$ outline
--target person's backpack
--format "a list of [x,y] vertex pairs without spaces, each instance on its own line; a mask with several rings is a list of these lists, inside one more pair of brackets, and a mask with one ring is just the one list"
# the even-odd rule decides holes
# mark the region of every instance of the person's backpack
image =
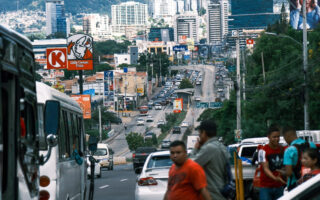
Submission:
[[[294,167],[293,165],[293,172],[297,180],[299,180],[301,178],[302,174],[302,170],[303,166],[302,167],[301,159],[303,151],[311,147],[308,141],[304,142],[306,143],[299,144],[295,144],[292,146],[295,146],[298,152],[298,158],[297,163]],[[291,183],[291,181],[288,187],[289,192],[291,190],[297,186],[297,183]],[[291,180],[292,182],[292,179]]]
[[232,179],[232,174],[230,164],[228,161],[226,165],[227,173],[227,183],[222,189],[220,192],[225,198],[230,199],[235,199],[236,195],[236,185],[234,181]]

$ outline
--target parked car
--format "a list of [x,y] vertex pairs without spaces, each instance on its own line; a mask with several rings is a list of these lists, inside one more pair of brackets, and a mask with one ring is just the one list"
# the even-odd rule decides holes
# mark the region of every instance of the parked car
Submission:
[[182,121],[181,127],[188,127],[189,126],[188,122],[184,121],[183,123]]
[[170,140],[163,140],[161,143],[161,148],[164,149],[169,149],[171,142]]
[[159,120],[157,123],[157,127],[159,128],[163,125],[165,125],[165,121],[163,120]]
[[201,101],[201,97],[197,96],[193,98],[195,98],[195,101]]
[[146,120],[146,122],[153,122],[154,121],[153,117],[149,115]]
[[176,127],[173,127],[172,133],[175,134],[181,134],[181,128],[178,126],[174,126]]
[[153,147],[138,147],[135,152],[134,151],[132,155],[133,165],[134,170],[137,174],[139,171],[143,166],[145,162],[145,161],[150,153],[158,151],[157,150],[157,149]]
[[144,126],[144,125],[145,122],[143,118],[138,118],[137,121],[137,126]]

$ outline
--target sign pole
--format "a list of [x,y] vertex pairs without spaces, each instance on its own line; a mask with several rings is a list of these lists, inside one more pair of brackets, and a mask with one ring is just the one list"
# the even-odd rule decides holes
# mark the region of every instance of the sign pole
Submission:
[[83,71],[81,70],[79,70],[79,86],[80,94],[83,94]]

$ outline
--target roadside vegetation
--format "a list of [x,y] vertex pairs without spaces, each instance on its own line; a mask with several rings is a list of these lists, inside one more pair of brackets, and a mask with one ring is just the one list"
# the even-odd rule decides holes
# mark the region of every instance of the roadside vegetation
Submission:
[[[255,46],[252,52],[246,51],[246,99],[241,99],[242,113],[242,122],[243,138],[265,136],[267,127],[272,124],[285,125],[293,126],[298,130],[304,130],[304,113],[303,109],[304,101],[303,95],[306,88],[309,90],[309,104],[310,130],[320,130],[320,92],[320,61],[320,25],[314,30],[308,33],[308,70],[307,75],[308,83],[304,87],[302,47],[291,39],[278,36],[262,34],[261,37],[255,40]],[[218,135],[223,137],[226,143],[234,143],[234,131],[236,128],[236,98],[235,91],[232,90],[230,100],[223,101],[223,107],[217,110],[209,109],[205,110],[198,120],[209,119],[214,119],[218,126]],[[288,24],[279,22],[266,30],[280,35],[286,35],[302,43],[302,32],[291,29]],[[264,60],[265,72],[265,78],[263,75],[262,60]]]
[[166,124],[161,126],[161,133],[158,138],[158,139],[159,145],[165,137],[170,133],[171,129],[175,126],[179,126],[185,118],[187,113],[186,111],[182,111],[181,113],[176,113],[166,114]]
[[152,138],[153,139],[149,139],[145,140],[143,136],[139,133],[131,132],[126,136],[126,140],[128,144],[130,151],[134,151],[139,147],[147,147],[156,146],[157,144],[157,138],[154,134]]

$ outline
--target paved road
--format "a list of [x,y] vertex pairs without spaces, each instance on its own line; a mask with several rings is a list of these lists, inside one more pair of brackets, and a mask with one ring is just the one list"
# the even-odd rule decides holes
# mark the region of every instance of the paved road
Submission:
[[[134,200],[134,194],[136,178],[136,174],[133,171],[132,164],[128,164],[126,165],[118,165],[114,166],[114,170],[112,171],[103,170],[101,178],[95,178],[95,185],[94,200]],[[87,183],[87,186],[90,187],[90,179]]]

